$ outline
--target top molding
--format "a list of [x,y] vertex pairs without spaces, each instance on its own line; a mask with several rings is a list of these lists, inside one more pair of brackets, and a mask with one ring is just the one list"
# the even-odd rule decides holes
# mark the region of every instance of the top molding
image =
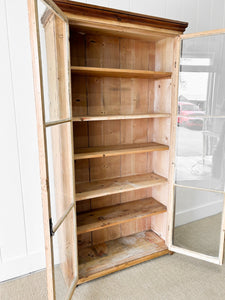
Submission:
[[118,10],[110,8],[82,3],[78,2],[74,2],[69,0],[53,0],[63,12],[72,13],[72,14],[102,18],[114,21],[118,21],[124,23],[131,23],[141,25],[149,26],[157,28],[172,30],[177,31],[183,33],[188,25],[188,23],[179,21],[150,16],[136,13]]

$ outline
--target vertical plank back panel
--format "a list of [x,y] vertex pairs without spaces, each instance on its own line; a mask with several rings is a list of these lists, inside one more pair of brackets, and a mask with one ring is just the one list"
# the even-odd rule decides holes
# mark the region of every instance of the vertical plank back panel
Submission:
[[[171,79],[155,80],[132,78],[82,77],[73,78],[73,105],[76,115],[86,115],[135,114],[158,112],[165,112],[170,113],[171,105]],[[156,42],[151,42],[115,37],[103,36],[91,34],[84,34],[72,39],[72,49],[81,40],[81,44],[76,51],[72,51],[72,61],[78,65],[93,67],[103,67],[146,70],[171,71],[172,66],[171,59],[173,53],[173,39],[169,38]],[[75,147],[88,147],[138,143],[144,143],[153,141],[169,145],[170,129],[170,119],[141,119],[137,120],[82,122],[77,122],[75,130]],[[144,173],[153,171],[168,178],[168,152],[145,153],[86,160],[76,162],[76,170],[77,182],[110,178]],[[92,239],[94,244],[148,229],[151,227],[159,233],[165,232],[163,225],[157,225],[162,221],[165,225],[166,213],[160,217],[152,217],[153,221],[149,218],[131,222],[92,233],[88,240]],[[80,211],[102,207],[152,196],[161,202],[166,203],[168,186],[142,190],[103,197],[87,201],[83,204],[78,205]]]
[[[132,79],[121,79],[121,113],[146,113],[151,112],[153,100],[153,94],[149,88],[153,86],[151,80],[131,78]],[[137,40],[120,39],[120,67],[126,69],[130,69],[155,70],[155,47],[154,43],[145,42]],[[121,122],[121,144],[134,143],[141,143],[148,142],[151,129],[149,120],[145,119],[141,120],[128,120]],[[149,155],[146,152],[141,154],[137,154],[121,156],[121,176],[144,173],[148,172],[148,159]],[[151,221],[149,216],[149,218],[133,221],[125,224],[121,224],[121,236],[129,235],[138,232],[143,231],[150,228]],[[134,199],[140,199],[145,198],[151,195],[151,190],[147,189],[121,194],[121,202],[131,201]]]

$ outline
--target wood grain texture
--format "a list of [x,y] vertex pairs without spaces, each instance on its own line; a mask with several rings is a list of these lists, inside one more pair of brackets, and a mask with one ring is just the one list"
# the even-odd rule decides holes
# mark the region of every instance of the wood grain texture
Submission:
[[174,51],[173,64],[172,89],[171,91],[172,95],[171,104],[171,123],[170,138],[170,142],[171,148],[169,152],[169,165],[168,188],[168,222],[167,227],[168,229],[166,239],[166,243],[170,248],[173,242],[174,222],[175,201],[174,194],[174,187],[175,165],[175,155],[176,141],[177,111],[178,107],[177,102],[178,97],[179,75],[180,56],[181,46],[181,40],[179,36],[174,40],[173,49],[174,47],[173,53]]
[[[83,160],[76,160],[76,180],[78,211],[83,212],[126,203],[140,199],[145,199],[152,196],[152,185],[145,185],[135,189],[133,184],[131,188],[122,183],[122,188],[114,185],[113,179],[123,180],[124,178],[150,174],[156,165],[153,161],[151,152],[132,149],[132,152],[125,150],[126,145],[139,145],[154,142],[158,143],[157,138],[168,147],[169,143],[166,127],[170,125],[169,121],[163,122],[154,122],[155,119],[170,119],[170,113],[170,88],[171,62],[168,62],[171,56],[166,52],[171,50],[168,42],[162,41],[167,37],[174,37],[178,33],[158,28],[136,28],[132,25],[110,23],[97,17],[92,17],[77,15],[67,14],[70,20],[71,28],[71,57],[72,65],[77,72],[72,72],[73,104],[75,152],[75,158],[83,156]],[[97,244],[150,229],[152,217],[146,217],[101,229],[79,235],[79,243],[83,248],[85,244]],[[103,186],[96,186],[97,190],[89,190],[90,185],[103,181]],[[81,155],[79,148],[88,148]],[[148,32],[147,38],[140,39]],[[79,198],[80,190],[84,197]],[[160,162],[159,172],[163,169]],[[166,201],[162,196],[159,201]],[[162,156],[164,162],[166,163],[166,157]],[[129,31],[133,31],[129,39]],[[92,154],[88,153],[92,147]],[[162,159],[159,155],[156,159]],[[110,186],[104,186],[107,182]],[[142,76],[148,74],[147,78]],[[158,129],[158,133],[153,132]],[[122,32],[125,34],[122,38]],[[163,174],[167,174],[165,170]]]
[[79,279],[77,284],[79,285],[86,282],[105,276],[114,272],[116,272],[127,268],[141,263],[167,254],[171,255],[172,252],[167,249],[164,250],[160,250],[151,254],[133,260],[128,262],[123,263],[117,266],[109,268],[105,270],[95,273],[92,274],[87,277],[81,278]]
[[96,76],[113,77],[134,78],[135,78],[158,79],[171,77],[171,72],[163,72],[149,71],[143,70],[125,69],[105,68],[88,67],[72,66],[71,65],[71,70],[73,74],[76,74],[90,76]]
[[[44,27],[45,32],[48,80],[49,106],[49,119],[58,121],[61,119],[70,117],[70,95],[68,69],[69,54],[67,50],[67,27],[68,25],[57,16],[53,14]],[[52,159],[52,173],[49,171],[50,179],[50,187],[54,192],[54,197],[51,198],[51,208],[56,210],[56,218],[55,222],[59,221],[71,205],[75,202],[73,163],[73,155],[72,126],[71,118],[69,122],[47,127],[47,146],[49,163]],[[60,267],[68,288],[78,274],[77,268],[76,245],[77,236],[74,229],[76,225],[76,216],[73,210],[67,217],[71,221],[63,221],[59,228],[58,240],[60,245]]]
[[73,119],[74,122],[85,121],[95,121],[114,120],[125,120],[136,119],[155,118],[166,118],[170,117],[170,114],[168,113],[154,113],[150,114],[139,114],[115,115],[102,115],[90,116],[86,115],[80,116],[74,116]]
[[44,114],[43,91],[42,80],[41,76],[42,72],[41,67],[41,58],[38,25],[37,3],[33,0],[28,0],[28,10],[29,18],[30,36],[32,56],[33,77],[34,83],[35,101],[37,124],[38,141],[39,159],[40,169],[41,191],[41,195],[43,210],[44,235],[45,243],[46,271],[47,280],[48,298],[50,300],[54,300],[55,298],[54,264],[53,250],[53,244],[50,235],[49,219],[51,218],[50,197],[49,183],[48,174],[47,155],[46,150],[46,133],[44,127]]
[[140,14],[108,8],[104,7],[81,3],[77,3],[72,1],[66,0],[53,0],[64,12],[71,12],[69,13],[85,16],[102,18],[108,20],[115,21],[119,21],[122,23],[129,23],[136,24],[145,25],[162,29],[168,29],[183,32],[189,23],[156,17]]
[[[46,121],[53,121],[62,119],[66,119],[70,117],[70,110],[69,103],[70,105],[68,90],[68,84],[69,80],[68,71],[68,64],[67,37],[67,24],[63,21],[57,16],[51,13],[51,16],[46,24],[44,28],[45,32],[45,36],[47,68],[48,81],[48,85],[51,87],[48,92],[49,98],[45,97],[46,105],[47,108],[49,104],[49,110],[46,109],[45,113],[45,117]],[[43,69],[43,73],[46,71]]]
[[167,247],[162,239],[152,231],[147,231],[139,233],[127,237],[123,237],[115,240],[100,244],[90,247],[80,249],[79,254],[79,284],[90,280],[110,273],[135,264],[164,254],[168,253]]
[[[106,77],[86,77],[86,97],[88,104],[88,114],[91,115],[102,114],[102,112],[109,114],[111,113],[116,114],[120,113],[120,78]],[[119,55],[119,41],[118,37],[95,35],[85,35],[85,42],[86,50],[85,55],[86,61],[86,65],[91,67],[114,68],[120,68]],[[95,122],[91,124],[87,124],[89,140],[89,147],[116,145],[120,143],[120,122],[113,121],[115,122]],[[89,160],[89,176],[90,181],[110,178],[120,176],[120,159],[119,155],[114,157],[102,158],[97,158],[94,160]],[[109,228],[101,231],[96,231],[92,233],[92,243],[94,244],[106,239],[112,239],[119,236],[117,234],[121,231],[114,228]],[[120,202],[120,195],[110,195],[104,197],[104,200],[96,198],[90,200],[92,208],[104,205],[109,206]]]
[[[154,103],[154,80],[148,79],[130,78],[132,79],[123,79],[121,82],[121,113],[139,114],[148,112],[150,113],[154,112],[152,103]],[[120,54],[121,68],[128,69],[155,70],[155,43],[140,40],[126,39],[121,39],[120,46]],[[151,131],[151,119],[135,119],[131,120],[124,120],[121,124],[121,144],[138,143],[147,143],[153,141],[150,135]],[[152,170],[148,168],[149,153],[140,153],[138,154],[131,154],[121,157],[121,176],[128,176],[134,174],[150,173]],[[143,231],[151,228],[151,216],[143,219],[139,219],[125,224],[121,224],[121,236],[125,236],[133,234],[137,232]],[[147,198],[151,196],[151,188],[132,191],[128,193],[121,194],[121,201],[122,203],[131,201],[135,199]]]
[[98,147],[80,148],[76,149],[76,153],[74,155],[74,159],[76,160],[92,158],[113,156],[130,154],[135,153],[139,153],[157,151],[164,151],[169,149],[170,148],[166,145],[160,144],[152,142],[152,143],[139,144],[117,145],[108,146],[102,147]]
[[138,219],[144,218],[150,216],[166,212],[166,206],[160,203],[156,200],[152,198],[143,199],[120,204],[104,208],[97,209],[95,210],[91,210],[90,212],[78,214],[77,219],[77,234],[81,234],[104,228],[113,226],[119,224],[126,223],[133,220]]
[[129,176],[114,178],[113,179],[99,180],[94,181],[85,183],[81,183],[76,185],[76,201],[77,201],[99,197],[106,195],[116,194],[119,193],[141,189],[158,185],[167,182],[166,178],[153,173],[145,174]]
[[[155,46],[156,51],[155,60],[155,67],[157,71],[172,71],[174,67],[174,38],[167,38],[157,42]],[[155,81],[154,110],[155,112],[159,112],[170,113],[172,109],[172,96],[171,92],[172,88],[172,79],[167,79],[165,80],[159,80]],[[153,119],[152,129],[153,131],[153,140],[167,145],[170,145],[171,120],[169,119]],[[167,178],[169,177],[169,152],[171,149],[165,155],[158,153],[152,153],[152,165],[154,172],[163,176]],[[167,235],[167,214],[164,214],[160,216],[153,216],[151,219],[151,229],[161,236],[162,238],[166,239]],[[152,189],[152,196],[162,203],[167,206],[168,200],[168,189],[169,185],[167,184],[162,187]]]

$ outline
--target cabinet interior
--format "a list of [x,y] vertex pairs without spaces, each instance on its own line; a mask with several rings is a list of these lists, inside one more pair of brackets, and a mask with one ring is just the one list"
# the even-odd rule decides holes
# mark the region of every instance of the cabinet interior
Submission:
[[144,39],[136,35],[134,39],[114,34],[84,30],[70,25],[71,82],[72,90],[72,104],[74,140],[74,153],[78,241],[79,283],[84,282],[100,276],[123,268],[125,264],[131,265],[169,252],[166,245],[167,229],[167,219],[169,159],[171,108],[171,78],[173,67],[173,56],[174,38],[161,36],[157,39],[154,35]]

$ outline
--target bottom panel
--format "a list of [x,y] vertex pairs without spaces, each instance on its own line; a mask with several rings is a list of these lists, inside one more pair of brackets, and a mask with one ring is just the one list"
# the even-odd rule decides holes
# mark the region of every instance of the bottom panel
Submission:
[[73,208],[58,229],[52,237],[53,241],[54,266],[55,299],[55,300],[68,299],[67,297],[70,293],[71,289],[77,285],[73,283],[78,280],[77,259],[76,238],[75,223],[75,213]]
[[79,250],[79,279],[78,284],[80,284],[94,279],[111,273],[120,270],[165,254],[170,253],[164,241],[156,234],[151,230],[120,238],[115,240],[100,244],[90,247],[84,248]]
[[221,239],[221,228],[224,194],[205,190],[200,190],[193,188],[189,188],[176,186],[174,195],[175,199],[175,213],[174,217],[175,225],[173,235],[173,245],[185,249],[214,257],[218,257],[219,255]]

